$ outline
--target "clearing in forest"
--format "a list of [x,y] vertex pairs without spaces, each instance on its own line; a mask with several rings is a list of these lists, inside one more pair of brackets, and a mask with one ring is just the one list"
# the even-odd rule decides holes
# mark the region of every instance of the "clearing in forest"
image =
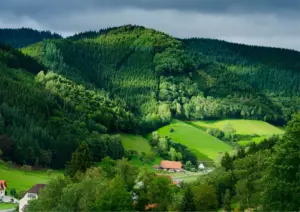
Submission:
[[161,136],[167,136],[172,139],[172,141],[180,143],[190,148],[195,154],[199,160],[215,160],[221,155],[226,152],[230,152],[232,149],[232,147],[224,142],[212,136],[198,128],[190,125],[184,122],[175,119],[172,123],[157,130],[158,134]]
[[139,136],[128,134],[121,134],[121,139],[123,146],[124,147],[126,151],[131,150],[132,150],[136,151],[140,153],[143,152],[147,153],[151,152],[151,147],[149,143],[146,139],[141,136]]
[[191,123],[204,127],[209,128],[217,128],[221,130],[229,124],[230,125],[236,130],[236,134],[250,135],[255,134],[260,136],[269,135],[279,135],[284,133],[284,130],[281,129],[266,122],[262,121],[254,120],[234,119],[228,119],[224,120],[220,120],[200,121],[195,121]]

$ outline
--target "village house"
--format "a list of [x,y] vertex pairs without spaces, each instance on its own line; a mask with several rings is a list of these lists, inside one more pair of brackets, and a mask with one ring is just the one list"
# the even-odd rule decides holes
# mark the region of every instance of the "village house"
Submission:
[[174,161],[162,160],[159,166],[153,166],[154,169],[159,170],[163,170],[171,172],[181,172],[185,171],[183,169],[183,164],[179,161]]
[[5,196],[5,192],[7,187],[7,184],[5,180],[0,180],[0,199],[1,199]]
[[202,163],[200,163],[198,167],[199,170],[204,170],[205,168],[204,164]]
[[27,191],[23,198],[19,201],[19,212],[24,212],[26,209],[28,205],[28,201],[37,199],[39,194],[41,190],[45,188],[46,185],[44,184],[37,184],[35,185]]

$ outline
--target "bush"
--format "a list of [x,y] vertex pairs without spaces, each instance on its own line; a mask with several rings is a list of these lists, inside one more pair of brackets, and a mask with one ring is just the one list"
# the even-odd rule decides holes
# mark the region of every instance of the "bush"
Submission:
[[7,167],[10,169],[11,168],[13,168],[13,164],[12,161],[8,161],[7,163]]
[[12,188],[10,191],[10,195],[14,197],[16,197],[17,193],[15,188]]
[[21,190],[18,194],[19,199],[20,199],[25,195],[27,191],[23,190]]
[[174,129],[172,128],[170,128],[170,133],[174,132]]
[[23,165],[21,168],[21,170],[26,171],[31,171],[32,169],[33,168],[29,165]]
[[53,170],[52,169],[48,169],[46,172],[47,175],[50,176],[53,174]]

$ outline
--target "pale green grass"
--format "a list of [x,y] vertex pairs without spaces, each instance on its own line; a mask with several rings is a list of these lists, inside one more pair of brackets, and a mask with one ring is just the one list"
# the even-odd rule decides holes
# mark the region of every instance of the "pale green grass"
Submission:
[[[185,145],[191,149],[200,160],[213,160],[217,159],[220,154],[231,151],[232,147],[220,140],[197,128],[186,123],[182,122],[177,119],[170,124],[166,126],[159,129],[158,132],[160,136],[167,136],[175,142],[181,143],[181,144]],[[173,128],[175,131],[171,133],[169,129]]]
[[0,203],[0,211],[3,210],[12,209],[17,207],[17,205],[16,204],[8,203]]
[[126,151],[127,150],[133,150],[139,152],[143,152],[147,153],[151,152],[151,147],[148,141],[144,138],[140,136],[137,136],[129,134],[121,134],[121,140],[123,145]]
[[261,142],[265,139],[269,138],[271,136],[259,136],[261,137],[257,137],[250,139],[252,140],[246,140],[238,141],[238,142],[241,146],[245,146],[248,145],[248,144],[253,142],[257,144]]
[[188,183],[196,181],[198,178],[198,177],[203,175],[203,173],[199,172],[189,172],[185,173],[183,172],[180,172],[176,173],[160,173],[158,174],[169,176],[171,176],[173,180],[182,180],[186,183]]
[[219,128],[221,131],[227,124],[231,124],[236,131],[236,134],[245,134],[250,135],[254,134],[259,135],[279,135],[284,133],[284,130],[270,124],[266,122],[255,120],[232,119],[231,119],[226,120],[206,121],[197,121],[191,122],[200,126],[201,126],[209,128]]
[[156,156],[153,161],[149,162],[151,163],[146,163],[142,161],[137,157],[133,157],[130,161],[130,163],[139,167],[139,168],[143,168],[145,167],[149,170],[153,170],[153,165],[159,165],[162,159],[161,157],[157,156]]
[[8,190],[15,188],[18,192],[22,190],[26,191],[26,190],[30,189],[33,185],[37,184],[41,184],[49,182],[49,180],[61,174],[60,172],[55,171],[54,170],[50,176],[47,175],[45,171],[29,171],[27,172],[23,171],[13,168],[8,168],[8,167],[4,165],[0,165],[0,180],[6,180],[8,186]]
[[190,183],[194,182],[198,179],[200,175],[192,175],[190,176],[186,176],[179,178],[176,179],[181,180],[182,180],[186,183]]

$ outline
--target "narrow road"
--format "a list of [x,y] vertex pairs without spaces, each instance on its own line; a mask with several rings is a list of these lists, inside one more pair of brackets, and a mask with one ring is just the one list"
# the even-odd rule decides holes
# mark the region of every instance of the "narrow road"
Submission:
[[8,212],[17,211],[15,210],[17,209],[14,208],[10,209],[0,210],[0,212]]

